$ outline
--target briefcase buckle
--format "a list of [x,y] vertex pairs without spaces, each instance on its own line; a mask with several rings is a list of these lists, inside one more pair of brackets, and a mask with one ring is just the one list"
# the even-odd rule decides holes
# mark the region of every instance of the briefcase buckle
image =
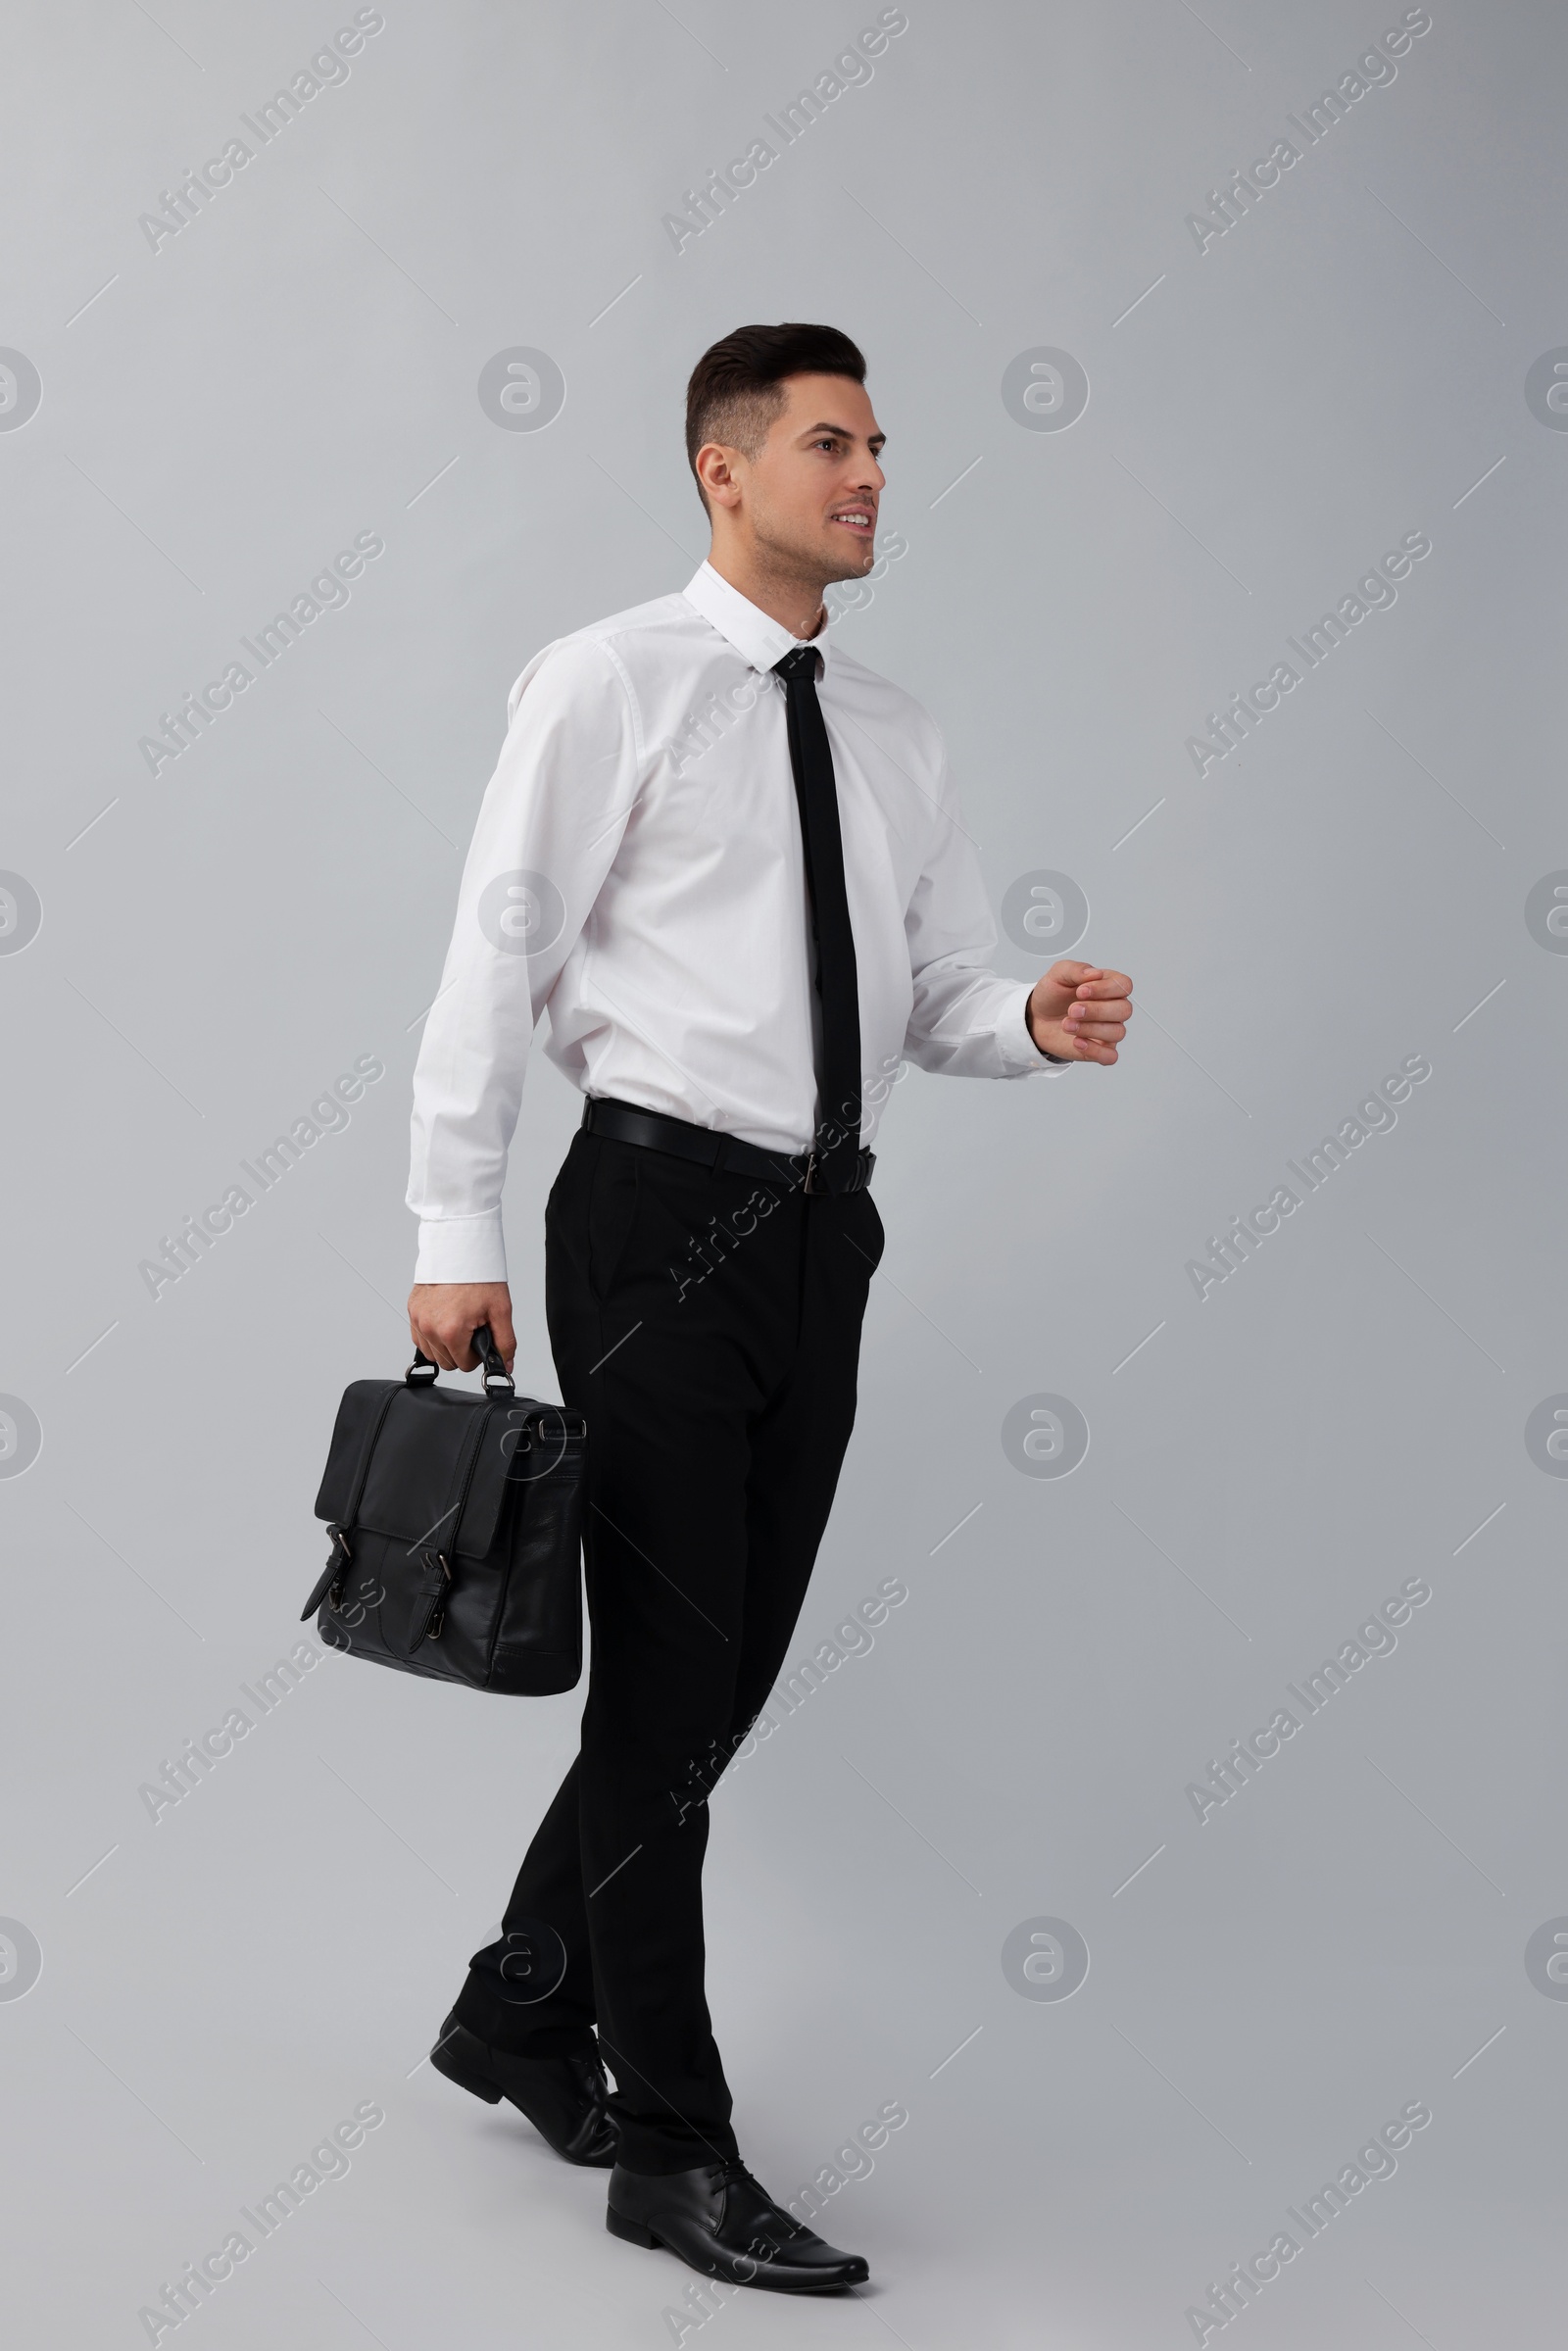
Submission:
[[333,1611],[340,1613],[342,1609],[345,1573],[352,1562],[352,1554],[343,1529],[338,1524],[330,1524],[328,1530],[333,1546],[327,1565],[336,1571],[326,1596]]
[[452,1569],[445,1554],[426,1550],[421,1556],[427,1570],[439,1565],[444,1581],[441,1593],[428,1620],[424,1638],[433,1641],[440,1640],[444,1627],[446,1595],[446,1588],[452,1583]]

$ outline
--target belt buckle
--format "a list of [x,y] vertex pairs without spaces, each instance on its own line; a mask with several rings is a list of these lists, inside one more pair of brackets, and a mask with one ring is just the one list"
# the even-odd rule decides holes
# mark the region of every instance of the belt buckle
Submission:
[[825,1187],[816,1181],[819,1159],[819,1154],[813,1146],[806,1154],[806,1166],[803,1189],[806,1194],[812,1194],[823,1191]]

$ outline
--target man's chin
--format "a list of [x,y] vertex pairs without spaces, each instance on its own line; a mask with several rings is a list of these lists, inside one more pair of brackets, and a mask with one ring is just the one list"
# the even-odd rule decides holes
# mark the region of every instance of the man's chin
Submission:
[[[860,579],[873,567],[875,561],[874,532],[866,533],[862,539],[852,537],[846,526],[829,524],[829,534],[834,543],[827,551],[835,566],[826,573],[826,583]],[[837,545],[841,541],[849,541],[847,545]]]

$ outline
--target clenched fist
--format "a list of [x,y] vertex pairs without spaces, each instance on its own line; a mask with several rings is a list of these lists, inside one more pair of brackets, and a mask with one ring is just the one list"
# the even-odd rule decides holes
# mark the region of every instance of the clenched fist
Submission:
[[1061,960],[1037,982],[1028,1001],[1027,1015],[1031,1037],[1039,1049],[1061,1058],[1114,1064],[1133,1012],[1131,1002],[1132,983],[1128,975],[1071,960]]
[[472,1346],[473,1332],[486,1324],[510,1374],[516,1352],[509,1286],[503,1282],[474,1284],[415,1284],[408,1301],[411,1333],[417,1347],[442,1370],[473,1370],[479,1359]]

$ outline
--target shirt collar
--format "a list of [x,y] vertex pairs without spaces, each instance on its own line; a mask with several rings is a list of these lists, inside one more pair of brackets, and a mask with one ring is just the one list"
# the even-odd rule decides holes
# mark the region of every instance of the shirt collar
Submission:
[[754,669],[766,672],[801,643],[809,643],[822,657],[824,675],[829,661],[827,620],[814,639],[797,640],[785,626],[760,610],[705,561],[683,592],[686,599]]

